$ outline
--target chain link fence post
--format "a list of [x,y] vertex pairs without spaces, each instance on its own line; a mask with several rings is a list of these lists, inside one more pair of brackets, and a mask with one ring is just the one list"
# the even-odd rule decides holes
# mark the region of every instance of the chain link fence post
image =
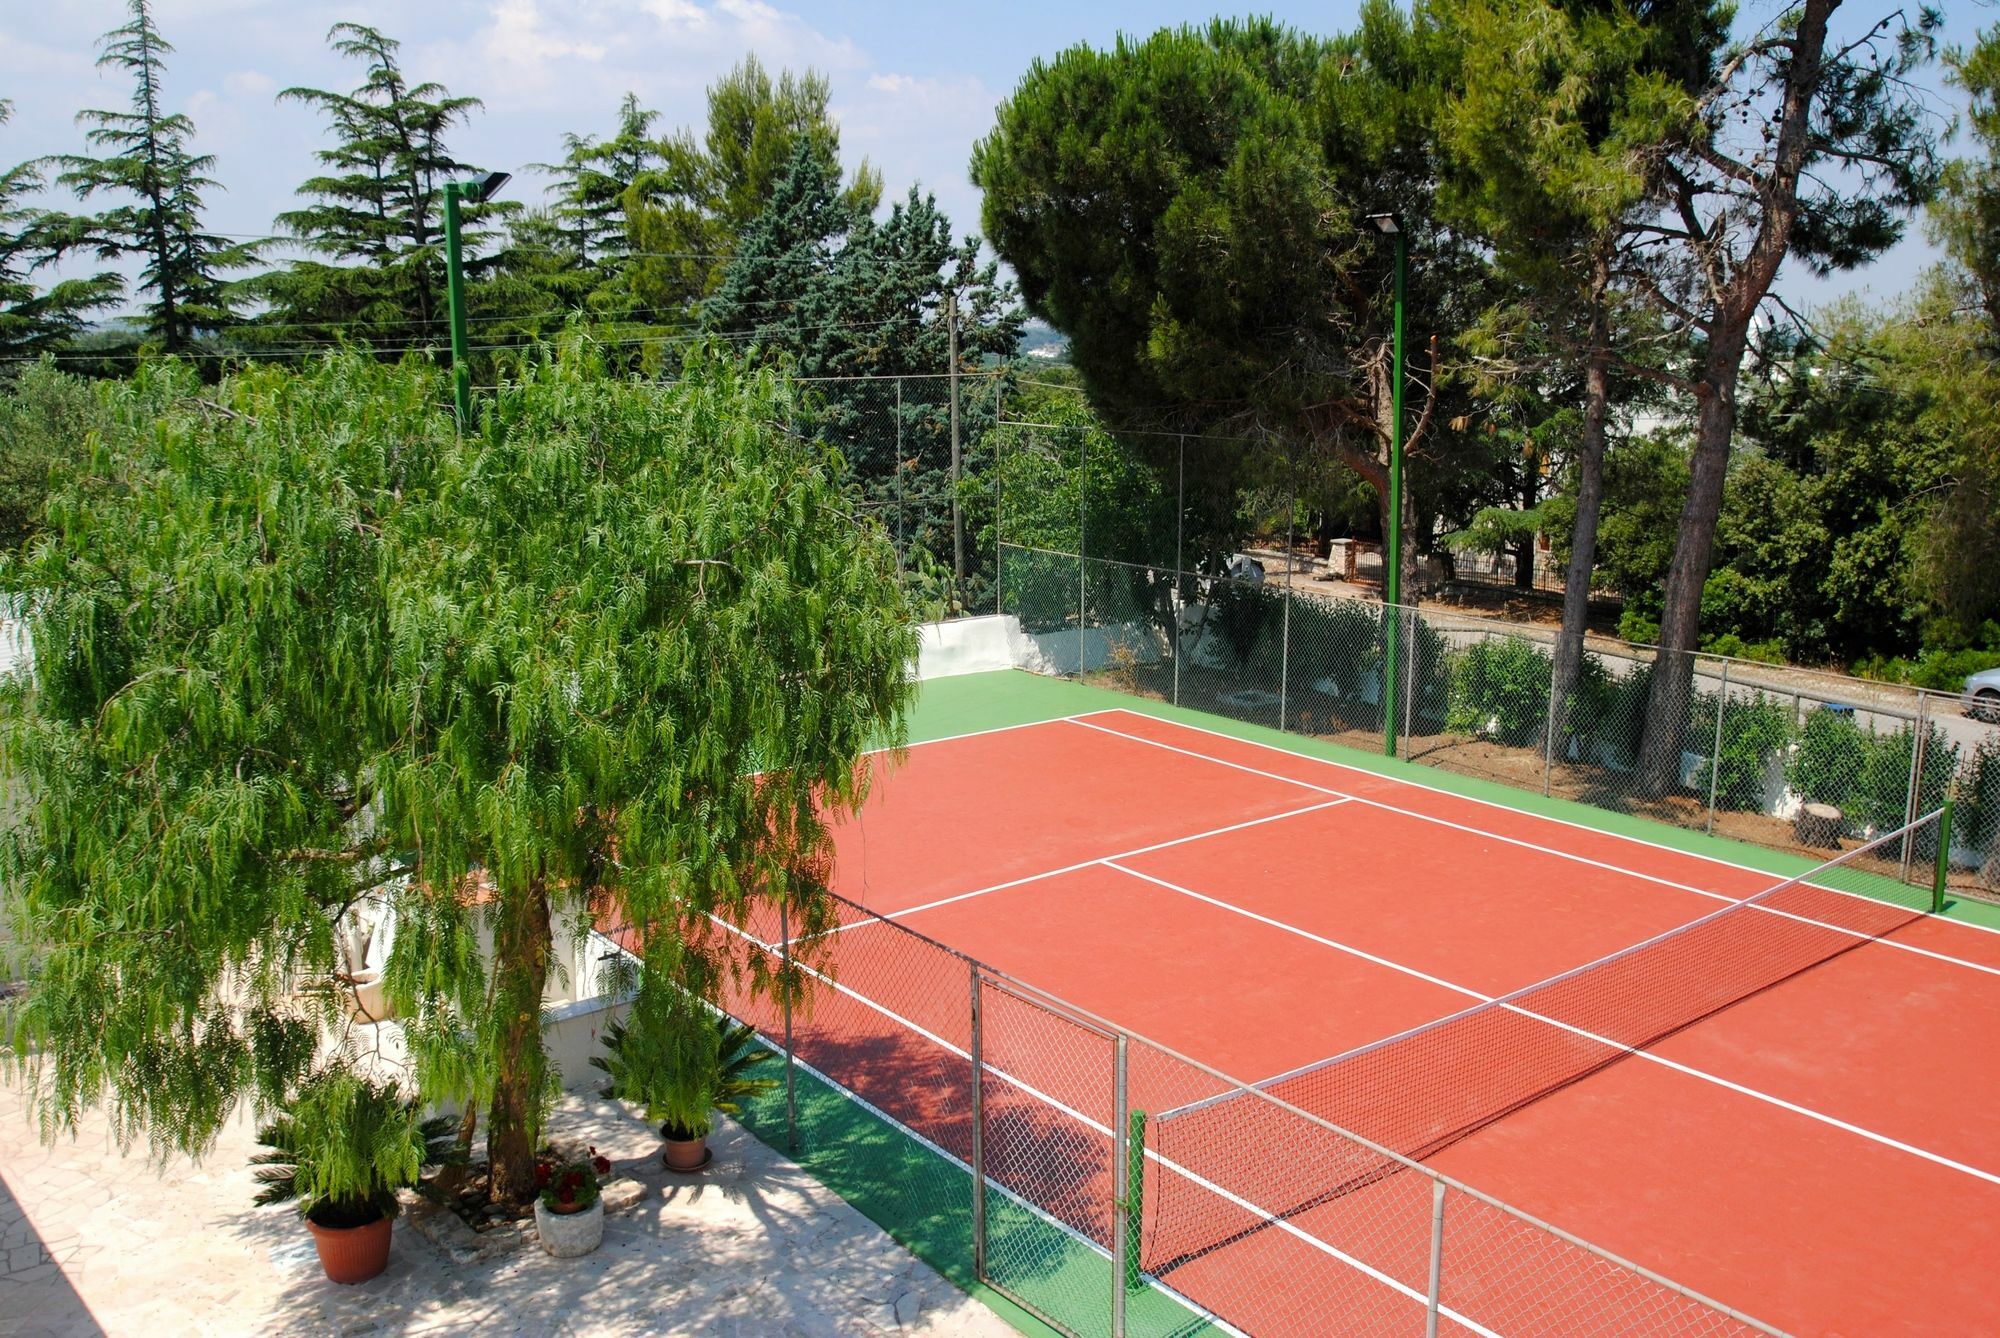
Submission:
[[1177,444],[1177,489],[1175,566],[1169,603],[1172,617],[1171,635],[1173,656],[1172,703],[1177,706],[1180,702],[1182,581],[1186,570],[1184,556],[1185,484],[1185,434],[1180,434]]
[[1111,1338],[1124,1338],[1126,1327],[1127,1261],[1129,1252],[1127,1202],[1131,1192],[1128,1141],[1127,1038],[1122,1032],[1115,1037],[1113,1146],[1112,1265]]
[[1566,715],[1566,711],[1559,712],[1556,694],[1557,688],[1552,656],[1549,697],[1544,722],[1544,766],[1542,782],[1542,792],[1545,797],[1551,794],[1553,758],[1556,742],[1559,714]]
[[1089,433],[1083,432],[1078,435],[1079,458],[1078,603],[1078,641],[1079,659],[1076,675],[1079,684],[1084,681],[1087,652],[1087,577],[1088,447]]
[[1929,731],[1927,716],[1927,692],[1920,688],[1917,693],[1917,706],[1913,729],[1911,765],[1907,788],[1904,822],[1906,832],[1902,843],[1900,880],[1907,885],[1910,880],[1913,852],[1913,835],[1908,829],[1915,823],[1921,803],[1922,786],[1921,779],[1925,763]]
[[994,532],[996,561],[995,572],[995,600],[994,611],[996,616],[1004,614],[1004,595],[1002,585],[1004,546],[1004,531],[1002,517],[1005,433],[1002,425],[1004,384],[1002,379],[996,377],[994,385],[993,422],[994,456]]
[[1719,685],[1716,698],[1715,725],[1709,762],[1710,780],[1707,817],[1705,831],[1712,835],[1714,830],[1719,792],[1719,783],[1722,766],[1722,750],[1724,723],[1728,702],[1729,660],[1723,657],[1720,661]]
[[793,1008],[794,976],[790,951],[787,901],[780,899],[781,962],[780,991],[782,1009],[786,1103],[787,1151],[795,1155],[797,1151],[797,1123],[795,1081],[795,1053],[793,1023]]
[[1446,1196],[1446,1186],[1442,1180],[1433,1180],[1432,1185],[1431,1231],[1425,1329],[1426,1338],[1437,1338],[1440,1303]]
[[986,1280],[986,1247],[987,1243],[983,1073],[983,1039],[980,973],[976,962],[968,962],[970,990],[970,1140],[972,1269],[975,1279],[982,1282]]

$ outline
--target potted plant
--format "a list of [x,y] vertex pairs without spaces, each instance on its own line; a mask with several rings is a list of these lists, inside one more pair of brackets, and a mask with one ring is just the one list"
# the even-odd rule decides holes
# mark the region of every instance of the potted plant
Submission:
[[534,1209],[538,1234],[545,1251],[558,1258],[576,1257],[589,1253],[601,1244],[604,1226],[604,1212],[601,1194],[602,1179],[611,1172],[611,1163],[592,1146],[584,1160],[565,1163],[556,1162],[551,1154],[537,1161],[537,1183],[540,1191]]
[[714,1111],[740,1116],[742,1099],[777,1088],[778,1080],[752,1075],[754,1067],[774,1054],[758,1043],[753,1027],[707,1014],[681,1019],[689,1035],[680,1035],[681,1028],[657,1024],[613,1022],[604,1033],[605,1054],[590,1061],[612,1079],[601,1093],[642,1105],[647,1119],[660,1122],[666,1168],[681,1172],[700,1171],[711,1158],[706,1143]]
[[295,1200],[314,1239],[324,1273],[334,1283],[353,1284],[373,1278],[386,1268],[391,1241],[391,1222],[399,1208],[396,1190],[416,1186],[427,1168],[455,1160],[454,1123],[447,1117],[422,1118],[418,1101],[406,1097],[392,1084],[374,1082],[341,1067],[308,1077],[276,1117],[259,1129],[258,1140],[268,1150],[251,1159],[262,1187],[254,1202],[262,1205]]

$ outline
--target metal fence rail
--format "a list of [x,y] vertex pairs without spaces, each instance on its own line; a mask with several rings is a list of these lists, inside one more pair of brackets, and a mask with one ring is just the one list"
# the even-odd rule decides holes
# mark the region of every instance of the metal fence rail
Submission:
[[[1691,691],[1674,729],[1678,766],[1665,788],[1647,788],[1636,771],[1655,648],[1593,638],[1571,692],[1558,702],[1553,672],[1555,631],[1335,595],[1284,580],[1249,579],[1002,544],[997,606],[1020,619],[1042,657],[1042,668],[1130,693],[1380,753],[1393,698],[1396,755],[1411,762],[1783,850],[1820,857],[1908,824],[1952,798],[1957,812],[1949,849],[1948,890],[1952,896],[2000,897],[2000,722],[1973,715],[1966,699],[1921,690],[1885,700],[1867,684],[1718,656],[1694,655]],[[1929,860],[1905,847],[1897,864],[1907,882],[1928,886]],[[1399,681],[1384,685],[1389,628],[1399,633]]]
[[[738,966],[724,1008],[783,1047],[788,1098],[749,1115],[766,1140],[870,1163],[870,1177],[897,1199],[887,1223],[912,1243],[948,1241],[946,1258],[1066,1333],[1085,1335],[1281,1334],[1343,1332],[1776,1333],[1772,1328],[1434,1171],[1409,1155],[1114,1024],[837,896],[840,929],[795,941],[779,918],[716,926],[717,944]],[[1227,1128],[1187,1115],[1227,1105]]]

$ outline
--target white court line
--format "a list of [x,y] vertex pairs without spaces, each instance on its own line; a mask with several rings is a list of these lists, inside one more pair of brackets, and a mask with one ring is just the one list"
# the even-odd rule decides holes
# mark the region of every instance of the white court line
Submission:
[[[1357,795],[1349,795],[1353,802],[1657,885],[1730,904],[1740,904],[1789,880],[1777,875],[1766,874],[1778,881],[1765,888],[1738,897],[1594,859],[1589,857]],[[2000,977],[2000,967],[1974,962],[1936,950],[1866,933],[1852,928],[1772,906],[1758,905],[1749,908],[1920,956]],[[1243,770],[1262,776],[1270,773],[1194,750],[1109,728],[1078,717],[1069,721],[1081,727],[1129,739],[1228,768]],[[1876,899],[1843,892],[1873,906],[1907,910]],[[1818,891],[1841,892],[1808,880],[1798,884]]]
[[931,745],[1029,729],[1044,725],[1067,723],[1078,720],[1081,714],[1103,714],[1103,707],[1096,711],[1081,713],[1074,716],[1060,716],[986,728],[863,750],[860,756],[877,756]]
[[1340,796],[1301,808],[1244,821],[1020,877],[889,913],[871,910],[871,917],[847,922],[812,938],[797,940],[802,943],[811,942],[869,924],[890,921],[992,893],[1106,864],[1113,860],[1127,858],[1327,809],[1349,801],[1350,797]]
[[[1687,851],[1635,836],[1599,827],[1573,819],[1538,813],[1492,800],[1429,787],[1410,780],[1371,771],[1336,761],[1229,734],[1218,730],[1118,707],[1080,713],[1063,719],[1069,722],[1132,738],[1142,737],[1090,723],[1088,717],[1102,715],[1121,715],[1149,721],[1332,768],[1426,793],[1441,795],[1516,816],[1555,824],[1652,850],[1657,850],[1727,868],[1775,878],[1785,877],[1768,870],[1715,856]],[[1952,918],[1933,916],[1931,921],[1989,934],[2000,934],[2000,928]],[[1876,905],[1889,904],[1872,897],[1836,888],[1821,888],[1825,891]],[[1377,801],[1364,800],[1386,809],[1420,817],[1428,816]],[[1191,750],[1177,749],[1218,763],[1225,760]],[[1478,828],[1464,828],[1503,840],[1513,840]],[[1710,891],[1688,888],[1709,896],[1722,895]],[[1623,869],[1637,877],[1652,877]],[[1616,865],[1602,865],[1607,868],[1618,869]],[[1656,878],[1652,881],[1667,882]]]
[[1841,1119],[1661,1056],[1648,1050],[1632,1047],[1433,975],[1162,879],[1121,865],[1112,864],[1119,872],[1333,949],[1441,987],[1481,1003],[1496,1004],[1510,1011],[1625,1053],[1845,1131],[2000,1187],[2000,1175],[1977,1168]]
[[[1147,1147],[1143,1154],[1163,1168],[1219,1197],[1408,1298],[1420,1306],[1429,1307],[1428,1295],[1373,1267],[1262,1208]],[[800,963],[800,969],[833,990],[848,997],[955,1056],[970,1062],[970,1053],[923,1026]],[[982,1072],[1000,1079],[1108,1139],[1116,1140],[1113,1131],[1093,1118],[986,1061],[981,1064]],[[1437,1313],[1486,1338],[1497,1338],[1501,1336],[1441,1303]],[[716,924],[769,952],[777,949],[714,915],[709,916]]]

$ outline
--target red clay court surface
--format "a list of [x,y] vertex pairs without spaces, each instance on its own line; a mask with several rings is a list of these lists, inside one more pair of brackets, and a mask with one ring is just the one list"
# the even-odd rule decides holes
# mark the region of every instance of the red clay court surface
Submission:
[[[882,773],[862,813],[839,828],[836,891],[1099,1017],[1252,1083],[1343,1053],[1596,960],[1771,887],[1774,876],[1132,712],[1109,711],[920,744]],[[2000,933],[1831,891],[1814,894],[1808,916],[1856,941],[1852,948],[1448,1143],[1426,1160],[1443,1173],[1759,1319],[1795,1333],[1990,1332],[2000,1328],[2000,1135]],[[1209,1093],[1153,1090],[1135,1068],[1133,1104],[1159,1110]],[[1265,1250],[1263,1285],[1282,1291],[1283,1251]],[[893,933],[863,920],[843,934]],[[1274,1301],[1273,1328],[1297,1327]]]

